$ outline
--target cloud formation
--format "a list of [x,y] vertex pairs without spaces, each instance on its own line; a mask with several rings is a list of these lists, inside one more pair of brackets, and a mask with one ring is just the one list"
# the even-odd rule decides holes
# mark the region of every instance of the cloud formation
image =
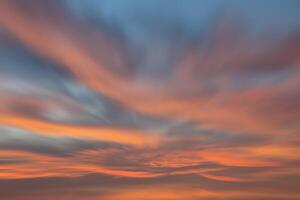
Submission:
[[57,199],[93,200],[98,199],[110,200],[121,199],[166,200],[193,199],[284,199],[291,200],[300,198],[299,188],[300,164],[299,156],[300,80],[300,4],[296,1],[247,1],[243,3],[236,0],[224,1],[168,0],[163,2],[158,0],[65,0],[61,1],[13,0],[1,0],[0,8],[0,196],[14,200]]

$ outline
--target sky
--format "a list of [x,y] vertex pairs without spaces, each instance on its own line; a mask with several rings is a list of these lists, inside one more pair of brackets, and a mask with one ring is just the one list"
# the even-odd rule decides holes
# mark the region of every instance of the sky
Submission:
[[229,200],[300,200],[300,22],[300,1],[296,0],[80,0],[0,0],[0,199],[21,200]]

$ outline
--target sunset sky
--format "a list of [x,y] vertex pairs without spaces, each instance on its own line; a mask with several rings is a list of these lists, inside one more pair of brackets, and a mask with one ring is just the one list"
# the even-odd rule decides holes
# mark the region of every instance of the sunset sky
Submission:
[[0,200],[300,200],[300,0],[0,0]]

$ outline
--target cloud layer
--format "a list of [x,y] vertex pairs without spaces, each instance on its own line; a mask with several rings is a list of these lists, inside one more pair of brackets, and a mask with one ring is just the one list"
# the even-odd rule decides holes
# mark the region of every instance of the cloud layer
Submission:
[[1,0],[0,8],[0,196],[14,200],[57,199],[94,200],[98,199],[111,200],[140,199],[144,200],[219,199],[284,199],[291,200],[300,198],[299,188],[300,166],[299,154],[300,82],[300,4],[296,1],[247,1],[243,3],[237,0],[223,1],[169,0],[165,1],[151,0],[65,0],[61,1],[13,0]]

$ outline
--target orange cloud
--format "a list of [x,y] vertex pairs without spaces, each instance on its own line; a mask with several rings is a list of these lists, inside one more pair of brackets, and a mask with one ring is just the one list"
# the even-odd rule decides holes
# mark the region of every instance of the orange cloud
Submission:
[[[54,92],[47,95],[56,97],[49,100],[44,96],[45,100],[24,95],[1,95],[0,118],[0,125],[21,128],[44,136],[84,139],[102,142],[123,144],[121,149],[97,149],[72,152],[66,156],[57,156],[26,150],[7,150],[15,147],[10,143],[0,146],[0,180],[28,179],[46,177],[80,177],[95,173],[132,180],[138,180],[145,184],[132,188],[113,188],[98,198],[103,200],[130,199],[152,200],[201,199],[236,199],[243,198],[254,199],[265,198],[298,199],[300,194],[281,191],[281,186],[286,185],[296,187],[290,177],[300,175],[298,141],[300,108],[298,99],[300,78],[299,69],[300,58],[299,36],[290,35],[274,44],[263,43],[269,39],[263,35],[259,36],[253,41],[245,41],[234,21],[227,19],[216,24],[205,45],[194,46],[185,48],[173,67],[169,77],[160,82],[156,80],[140,80],[134,75],[129,75],[127,64],[122,60],[125,56],[123,46],[98,29],[77,24],[59,11],[56,16],[41,15],[40,17],[18,5],[16,1],[0,1],[0,27],[38,56],[52,61],[72,74],[75,80],[94,92],[100,94],[131,111],[137,112],[142,115],[176,121],[190,122],[198,132],[191,136],[188,128],[178,135],[176,126],[167,129],[167,131],[123,128],[107,126],[53,122],[14,112],[11,108],[20,102],[38,109],[44,109],[56,104],[51,102],[64,98]],[[194,185],[186,183],[174,183],[178,188],[164,188],[162,184],[154,186],[146,183],[186,176],[190,176],[192,181],[200,181]],[[251,135],[264,138],[264,142],[253,145],[230,139],[241,136]],[[205,134],[201,130],[217,130],[221,134],[213,137],[207,133],[197,142],[198,137]],[[79,108],[78,102],[70,101],[59,106]],[[201,189],[207,181],[207,188],[214,183],[222,189]],[[269,191],[262,191],[262,182],[268,182]],[[112,63],[108,64],[104,57],[111,56]],[[281,76],[283,71],[287,71],[289,76]],[[13,142],[21,142],[14,138]],[[263,76],[263,82],[258,75]],[[220,142],[224,136],[224,143]]]
[[67,124],[53,123],[40,120],[36,119],[32,119],[15,115],[0,115],[0,123],[21,128],[35,132],[41,134],[51,135],[65,137],[71,137],[80,138],[93,139],[105,141],[114,142],[125,144],[138,145],[156,145],[160,140],[158,134],[144,133],[139,132],[136,130],[127,130],[119,128],[112,128],[98,127]]
[[[60,63],[74,74],[76,78],[96,91],[107,96],[136,111],[148,114],[173,118],[180,118],[198,122],[202,126],[210,129],[225,130],[230,132],[275,133],[290,133],[298,129],[295,125],[299,110],[295,109],[292,114],[287,110],[278,120],[275,116],[282,112],[272,107],[276,108],[282,103],[274,100],[286,94],[292,94],[296,89],[299,82],[299,74],[286,82],[275,85],[268,84],[243,90],[227,90],[222,88],[230,84],[236,73],[243,73],[252,69],[247,66],[259,63],[287,65],[292,65],[291,69],[298,65],[299,55],[293,53],[297,47],[293,42],[298,39],[283,41],[278,45],[287,50],[283,56],[276,51],[262,48],[258,51],[244,49],[242,40],[237,42],[225,36],[231,34],[231,27],[227,23],[218,25],[222,29],[226,30],[224,38],[210,38],[213,42],[211,51],[197,54],[189,59],[189,65],[197,66],[195,74],[200,77],[195,79],[191,78],[185,79],[186,75],[178,73],[164,86],[158,88],[148,84],[141,84],[113,70],[98,59],[83,45],[88,41],[77,34],[78,28],[75,24],[68,23],[68,19],[61,17],[60,22],[56,23],[57,19],[45,18],[37,19],[17,6],[11,1],[2,1],[1,6],[1,18],[0,23],[15,36],[28,46],[37,54]],[[87,33],[87,38],[97,44],[99,52],[104,52],[107,48],[114,54],[120,55],[119,47],[111,40],[95,30]],[[214,81],[219,87],[220,91],[213,96],[197,95],[196,85],[200,86],[206,81]],[[183,97],[179,98],[174,95],[183,93],[188,91],[194,91],[196,97],[192,98]],[[234,52],[224,50],[223,41],[231,48],[235,50]],[[187,63],[177,66],[180,73],[180,68],[185,69]],[[180,85],[177,80],[182,78],[185,86]],[[298,105],[294,102],[285,102],[294,106]],[[273,108],[267,111],[263,110],[269,106]],[[287,121],[293,125],[286,126]],[[261,46],[257,40],[257,46]],[[268,68],[261,71],[268,71]],[[264,102],[271,102],[269,105]],[[112,48],[115,44],[117,48]]]
[[42,155],[27,152],[17,151],[7,151],[0,150],[0,159],[4,161],[12,158],[16,161],[20,160],[20,162],[5,164],[0,165],[0,179],[21,179],[43,177],[76,177],[86,175],[92,173],[96,173],[105,174],[113,176],[125,177],[140,178],[148,178],[160,176],[161,175],[144,171],[135,171],[121,170],[105,167],[105,166],[89,164],[88,162],[85,163],[83,158],[80,160],[80,155],[77,157],[58,157]]

